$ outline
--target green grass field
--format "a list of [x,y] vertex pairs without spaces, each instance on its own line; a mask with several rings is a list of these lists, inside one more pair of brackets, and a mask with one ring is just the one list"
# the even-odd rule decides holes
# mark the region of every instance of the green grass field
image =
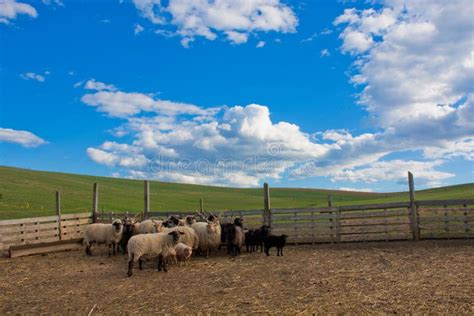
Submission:
[[[122,211],[137,212],[143,209],[143,181],[37,171],[0,166],[0,219],[9,219],[53,215],[55,204],[55,190],[61,191],[62,213],[71,213],[90,212],[92,203],[92,189],[94,181],[99,183],[99,209],[106,211]],[[167,210],[185,210],[193,211],[199,209],[199,199],[203,197],[205,210],[238,210],[263,208],[263,189],[241,189],[157,182],[152,181],[150,185],[152,211]],[[328,194],[332,194],[333,205],[345,205],[403,201],[408,200],[408,192],[384,193],[366,193],[331,190],[308,189],[271,188],[271,208],[326,206]],[[417,191],[416,199],[443,199],[474,198],[474,183]]]

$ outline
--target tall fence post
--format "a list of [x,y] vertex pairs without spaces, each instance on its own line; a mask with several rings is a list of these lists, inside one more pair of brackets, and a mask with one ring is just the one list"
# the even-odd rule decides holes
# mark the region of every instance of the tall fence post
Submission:
[[149,182],[150,181],[146,180],[144,182],[144,219],[148,218],[148,215],[150,211],[150,187]]
[[58,234],[59,240],[62,240],[62,231],[61,224],[62,226],[61,219],[61,203],[60,192],[58,191],[56,191],[56,212],[58,223]]
[[203,200],[201,197],[200,202],[200,213],[202,214],[204,210]]
[[96,223],[97,222],[98,208],[98,183],[94,183],[93,186],[93,192],[92,211],[92,223]]
[[414,180],[412,172],[408,172],[409,195],[410,197],[410,219],[412,228],[413,238],[414,242],[419,240],[419,232],[418,217],[416,204],[415,195]]
[[264,183],[264,217],[265,225],[271,226],[271,216],[270,197],[269,187],[268,183]]

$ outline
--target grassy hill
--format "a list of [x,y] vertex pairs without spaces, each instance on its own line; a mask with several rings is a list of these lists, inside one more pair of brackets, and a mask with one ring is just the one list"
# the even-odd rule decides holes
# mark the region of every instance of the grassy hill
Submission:
[[[37,171],[0,166],[0,219],[8,219],[39,216],[53,215],[55,202],[54,193],[57,189],[61,192],[63,213],[91,212],[92,188],[94,182],[99,183],[99,209],[118,211],[138,212],[143,209],[143,181],[50,172]],[[263,190],[258,188],[254,189],[243,189],[181,184],[158,182],[153,181],[150,185],[151,197],[151,210],[196,210],[199,206],[199,199],[203,197],[205,209],[211,210],[242,209],[258,209],[263,207]],[[369,193],[313,189],[271,188],[271,206],[275,208],[290,207],[304,207],[323,206],[327,205],[327,195],[332,193],[333,205],[343,205],[401,201],[408,200],[408,192],[384,193]],[[417,199],[441,199],[474,198],[474,183],[417,191]]]

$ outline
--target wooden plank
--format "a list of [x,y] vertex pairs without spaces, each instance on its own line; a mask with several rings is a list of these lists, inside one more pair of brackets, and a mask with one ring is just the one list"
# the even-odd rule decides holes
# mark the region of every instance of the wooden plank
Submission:
[[341,220],[348,219],[367,218],[388,217],[396,217],[405,216],[408,218],[409,213],[408,209],[404,209],[402,210],[390,210],[378,211],[380,210],[373,211],[369,211],[358,213],[353,212],[342,214],[341,215]]
[[455,222],[459,221],[466,222],[474,222],[474,216],[466,216],[460,215],[458,216],[438,216],[424,217],[420,218],[420,222],[421,224],[425,223],[438,222],[445,222],[446,220],[449,222]]
[[[474,229],[474,223],[456,222],[450,222],[448,223],[449,231],[470,229]],[[421,224],[420,227],[423,230],[446,230],[446,224],[443,222],[432,222],[434,223]]]
[[401,224],[410,224],[410,219],[401,217],[403,218],[388,217],[390,218],[360,219],[341,220],[341,227],[356,226],[361,226],[382,225],[391,225],[396,224],[394,225]]
[[383,209],[404,208],[408,208],[409,206],[409,202],[395,202],[393,203],[389,203],[371,204],[363,205],[343,206],[339,206],[340,211],[343,212],[357,211],[368,210]]
[[61,223],[61,227],[76,226],[82,226],[82,225],[86,226],[89,224],[91,224],[91,220],[89,219],[80,219],[78,220],[74,220],[62,221]]
[[317,220],[315,221],[322,220],[329,221],[329,219],[334,219],[336,218],[336,214],[331,215],[327,214],[301,215],[297,215],[295,216],[294,214],[292,215],[276,216],[272,216],[272,221],[275,222],[283,221],[287,221],[312,220]]
[[77,213],[73,214],[62,214],[61,216],[62,220],[77,219],[85,219],[83,218],[91,219],[92,221],[91,214],[87,213],[86,213]]
[[455,205],[474,205],[474,199],[455,199],[451,200],[428,200],[416,201],[416,205],[419,207],[420,206],[434,206]]
[[279,223],[275,223],[277,222],[273,223],[272,228],[299,228],[312,227],[316,228],[323,227],[334,227],[335,229],[335,223],[327,222],[297,222]]
[[10,258],[14,258],[29,255],[46,253],[60,251],[70,250],[74,250],[82,248],[81,244],[83,239],[73,239],[69,240],[65,240],[52,242],[27,245],[9,246],[9,254]]
[[354,234],[375,233],[379,233],[402,232],[407,232],[411,233],[411,229],[409,224],[398,224],[400,225],[382,226],[384,225],[372,226],[355,226],[347,227],[341,226],[341,235]]
[[39,222],[37,223],[52,222],[57,221],[57,216],[45,216],[43,217],[27,218],[8,220],[4,220],[0,221],[0,226],[8,225],[23,224],[32,223]]
[[470,208],[452,207],[439,207],[437,208],[420,208],[418,209],[419,213],[424,213],[424,212],[428,213],[433,212],[437,212],[446,211],[454,213],[457,212],[463,213],[466,212],[470,213],[474,213],[474,208]]
[[5,243],[10,242],[8,243],[15,242],[22,242],[36,240],[44,238],[49,238],[58,237],[59,235],[58,231],[54,229],[50,229],[50,230],[41,231],[37,232],[33,232],[24,234],[6,235],[3,236],[3,240]]
[[411,230],[410,232],[398,234],[369,234],[347,235],[341,236],[341,241],[344,242],[368,241],[377,241],[400,240],[410,240],[412,239],[412,235]]
[[19,233],[24,232],[29,232],[51,228],[56,228],[57,226],[57,222],[53,222],[51,223],[47,223],[35,224],[33,223],[25,225],[19,225],[15,226],[3,227],[1,228],[0,235],[6,235]]
[[243,214],[244,216],[253,215],[262,215],[264,214],[264,210],[233,210],[229,211],[224,211],[223,214],[225,216],[232,216],[239,215]]
[[474,231],[468,232],[452,232],[448,233],[442,232],[438,233],[428,232],[423,232],[422,230],[421,235],[423,239],[448,239],[446,238],[453,239],[469,239],[474,238]]
[[275,214],[284,214],[288,213],[292,214],[296,212],[297,213],[321,213],[336,212],[338,208],[336,207],[322,207],[318,208],[284,208],[272,209],[272,215]]

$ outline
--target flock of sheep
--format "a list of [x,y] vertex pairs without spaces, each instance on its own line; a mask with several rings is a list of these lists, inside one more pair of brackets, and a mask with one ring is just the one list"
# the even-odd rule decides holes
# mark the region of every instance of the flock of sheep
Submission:
[[235,256],[240,254],[241,249],[245,244],[247,252],[262,251],[269,255],[269,248],[277,247],[277,255],[283,255],[283,248],[286,244],[287,235],[275,236],[270,234],[269,226],[264,225],[257,229],[244,230],[242,218],[235,218],[233,223],[220,223],[219,218],[211,213],[207,218],[200,214],[201,220],[197,221],[195,216],[187,216],[183,219],[178,216],[171,216],[165,221],[149,219],[137,223],[133,218],[127,217],[122,220],[116,218],[111,224],[99,223],[94,223],[87,226],[84,235],[85,251],[87,255],[92,256],[91,248],[92,244],[106,244],[109,249],[109,256],[121,250],[124,254],[128,251],[128,276],[132,276],[134,264],[138,263],[141,270],[144,259],[156,259],[158,271],[167,272],[166,264],[179,262],[187,262],[193,254],[205,254],[207,258],[211,252],[219,250],[222,244],[226,245],[228,255]]

